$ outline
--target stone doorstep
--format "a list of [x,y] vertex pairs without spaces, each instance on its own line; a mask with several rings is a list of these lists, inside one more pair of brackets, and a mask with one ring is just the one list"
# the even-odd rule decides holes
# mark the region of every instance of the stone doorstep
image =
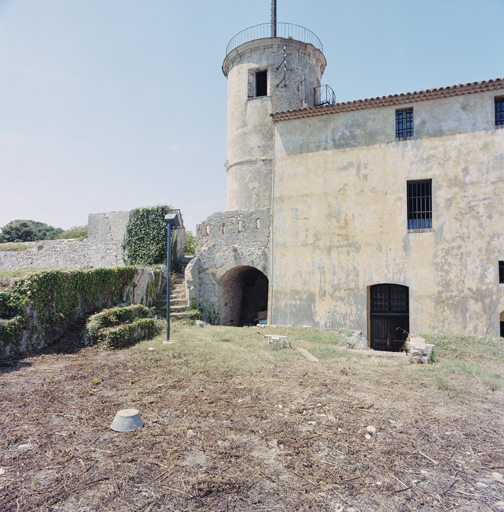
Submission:
[[362,349],[351,349],[343,346],[343,350],[346,350],[350,352],[369,356],[388,357],[403,358],[407,358],[406,352],[381,351],[370,349],[366,350]]

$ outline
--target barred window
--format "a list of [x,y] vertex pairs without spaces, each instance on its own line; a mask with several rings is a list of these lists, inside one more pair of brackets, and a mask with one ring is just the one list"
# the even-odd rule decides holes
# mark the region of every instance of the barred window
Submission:
[[504,96],[500,97],[498,97],[494,98],[495,106],[495,125],[498,126],[504,125]]
[[428,180],[408,181],[407,186],[407,209],[408,229],[428,229],[432,228],[432,180]]
[[415,136],[414,135],[413,118],[413,108],[407,108],[409,109],[396,110],[396,138],[401,139]]

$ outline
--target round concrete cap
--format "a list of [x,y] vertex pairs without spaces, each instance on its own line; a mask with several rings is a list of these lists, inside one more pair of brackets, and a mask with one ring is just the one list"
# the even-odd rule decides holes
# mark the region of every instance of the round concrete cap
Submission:
[[142,427],[144,424],[141,418],[138,410],[134,409],[125,409],[117,412],[115,417],[110,427],[113,430],[121,432],[126,432],[135,430]]

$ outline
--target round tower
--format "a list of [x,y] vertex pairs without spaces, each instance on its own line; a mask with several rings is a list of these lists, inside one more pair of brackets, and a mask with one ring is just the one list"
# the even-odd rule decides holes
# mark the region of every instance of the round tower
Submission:
[[321,78],[326,66],[326,62],[320,41],[312,32],[300,26],[284,23],[258,25],[245,30],[236,35],[228,45],[222,69],[228,80],[227,129],[227,210],[248,210],[270,207],[272,178],[274,129],[270,113],[314,107],[318,102],[317,98],[320,93]]

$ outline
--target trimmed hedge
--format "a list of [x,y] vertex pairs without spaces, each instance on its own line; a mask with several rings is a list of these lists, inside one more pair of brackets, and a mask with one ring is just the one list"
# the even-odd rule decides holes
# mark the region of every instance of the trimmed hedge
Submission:
[[57,269],[41,270],[18,279],[8,288],[2,289],[0,293],[0,356],[6,356],[33,348],[39,348],[52,342],[64,333],[74,323],[89,313],[111,306],[124,300],[128,288],[135,280],[136,268],[126,267],[102,268],[66,271]]
[[122,348],[143,340],[152,338],[161,332],[162,328],[160,323],[149,317],[151,311],[147,307],[140,305],[132,305],[124,307],[117,307],[106,310],[92,316],[88,319],[84,332],[84,339],[85,343],[103,343],[104,347],[113,349]]
[[129,346],[143,340],[151,339],[158,335],[162,330],[161,322],[153,320],[152,318],[136,319],[134,322],[107,329],[104,341],[104,346],[109,349],[117,349]]

